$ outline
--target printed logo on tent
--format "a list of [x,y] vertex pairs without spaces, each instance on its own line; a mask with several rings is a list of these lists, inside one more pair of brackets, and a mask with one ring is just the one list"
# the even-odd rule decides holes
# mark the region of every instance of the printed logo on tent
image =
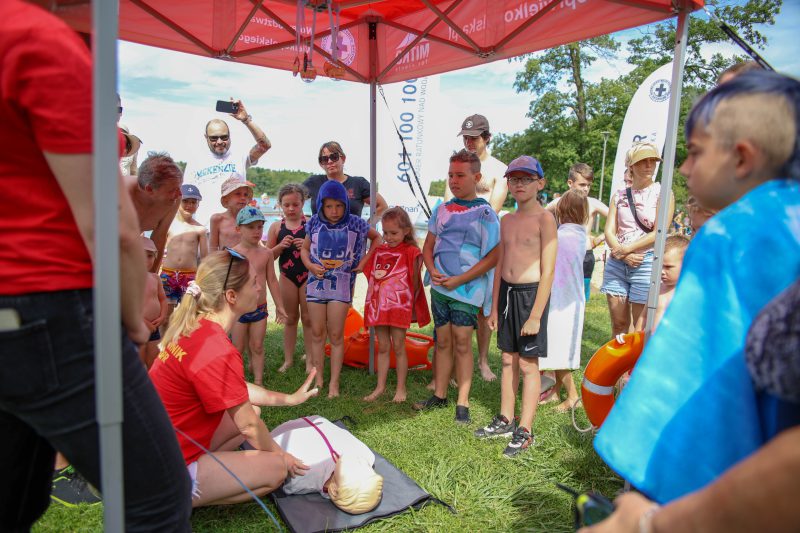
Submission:
[[670,91],[671,85],[670,81],[665,79],[661,79],[654,81],[649,90],[649,95],[651,99],[656,102],[662,102],[668,99],[670,95]]
[[[395,66],[396,71],[402,71],[410,69],[412,67],[418,67],[424,65],[428,62],[430,51],[430,42],[426,39],[422,39],[401,58]],[[407,34],[404,38],[397,46],[395,52],[395,57],[403,54],[406,49],[418,36],[414,34]]]
[[[339,51],[339,58],[340,62],[348,66],[352,64],[356,55],[356,44],[355,39],[349,30],[339,30],[337,37],[337,47]],[[331,36],[327,35],[321,39],[321,47],[332,55]]]

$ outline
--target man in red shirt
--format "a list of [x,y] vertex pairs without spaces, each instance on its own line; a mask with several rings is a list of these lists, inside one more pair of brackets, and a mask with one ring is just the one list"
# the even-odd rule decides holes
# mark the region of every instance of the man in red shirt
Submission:
[[[91,58],[83,42],[62,22],[42,9],[17,0],[0,1],[0,124],[0,230],[5,242],[0,251],[0,468],[4,474],[0,486],[0,531],[28,530],[48,506],[55,452],[57,448],[91,484],[100,485],[98,429],[95,418],[92,271],[94,216],[92,188]],[[126,527],[129,531],[189,531],[190,485],[171,424],[129,338],[143,343],[148,335],[141,318],[144,275],[137,218],[129,196],[121,187],[120,202],[121,289],[122,319],[127,333],[122,337],[124,422],[123,426]]]

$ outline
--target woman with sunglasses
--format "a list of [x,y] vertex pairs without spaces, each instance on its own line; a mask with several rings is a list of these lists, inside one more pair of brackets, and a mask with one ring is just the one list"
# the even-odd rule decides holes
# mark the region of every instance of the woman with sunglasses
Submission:
[[[271,392],[245,382],[241,357],[227,336],[239,316],[255,307],[257,298],[256,279],[251,275],[247,258],[233,250],[227,249],[206,257],[199,267],[195,281],[191,282],[180,304],[172,315],[164,339],[164,348],[151,368],[150,375],[176,431],[183,457],[192,480],[192,507],[245,502],[251,498],[243,487],[210,455],[209,451],[259,497],[278,488],[288,476],[304,475],[308,467],[276,444],[253,403],[272,406],[296,405],[317,394],[317,389],[308,390],[315,373],[311,373],[298,391],[290,395]],[[250,449],[243,451],[238,449],[243,444]]]
[[[351,176],[344,173],[344,164],[346,160],[346,156],[340,144],[334,141],[330,141],[323,144],[319,151],[318,161],[325,173],[324,175],[311,175],[303,184],[310,192],[310,202],[313,214],[317,214],[317,196],[321,186],[328,180],[338,181],[347,189],[351,215],[361,216],[364,204],[370,205],[370,182],[361,176]],[[386,202],[380,194],[376,194],[376,214],[379,218],[387,206]]]

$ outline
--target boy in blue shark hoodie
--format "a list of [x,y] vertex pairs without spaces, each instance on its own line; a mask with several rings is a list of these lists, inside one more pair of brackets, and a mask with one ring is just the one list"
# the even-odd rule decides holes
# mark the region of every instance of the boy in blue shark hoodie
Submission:
[[345,319],[351,304],[356,274],[361,271],[369,256],[369,250],[365,255],[364,250],[367,238],[371,241],[370,249],[379,235],[366,221],[350,213],[347,191],[341,183],[331,180],[323,184],[317,196],[317,214],[311,217],[306,224],[306,235],[301,252],[301,259],[309,271],[306,293],[312,328],[311,335],[312,344],[307,351],[312,363],[317,370],[316,385],[322,387],[324,380],[324,362],[323,349],[326,335],[331,343],[331,375],[328,398],[339,396],[339,380],[344,354],[343,335]]
[[448,384],[454,362],[458,386],[458,395],[455,420],[460,423],[469,423],[469,398],[473,369],[472,334],[477,324],[477,314],[482,311],[486,317],[491,309],[493,269],[497,261],[497,245],[499,241],[500,226],[498,217],[488,202],[476,196],[476,185],[481,178],[479,158],[473,153],[463,150],[450,157],[448,184],[455,198],[437,207],[429,221],[428,232],[423,248],[423,259],[427,270],[426,281],[431,283],[431,302],[434,320],[436,340],[434,362],[434,394],[427,400],[413,404],[413,409],[420,410],[445,406]]
[[[763,367],[749,369],[745,341],[753,320],[769,301],[800,277],[800,81],[779,74],[760,70],[747,72],[715,88],[699,100],[686,119],[687,157],[681,168],[691,192],[703,207],[719,210],[691,240],[672,301],[638,361],[632,376],[593,443],[605,462],[649,498],[661,504],[686,500],[767,444],[776,434],[800,423],[800,405],[792,395],[770,398],[762,384],[789,374],[781,370],[793,364],[791,357],[762,361]],[[640,524],[639,530],[680,531],[709,529],[686,521],[700,516],[681,516],[678,502],[652,514],[653,505],[639,495],[625,498],[626,503],[598,531],[622,531],[621,519]],[[709,507],[708,517],[720,519],[719,504],[738,501],[731,496]],[[749,492],[761,493],[761,482]],[[652,528],[641,524],[652,519]]]

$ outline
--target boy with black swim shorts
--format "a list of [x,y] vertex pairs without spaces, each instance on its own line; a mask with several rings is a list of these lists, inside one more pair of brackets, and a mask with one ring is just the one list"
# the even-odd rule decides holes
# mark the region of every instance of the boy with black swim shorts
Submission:
[[[502,218],[497,266],[495,270],[491,313],[488,320],[490,328],[498,332],[498,348],[502,351],[501,412],[486,426],[475,431],[478,438],[511,436],[511,441],[503,452],[506,457],[514,457],[531,446],[534,441],[531,431],[540,393],[539,357],[547,357],[547,319],[549,299],[554,276],[557,247],[557,227],[553,215],[539,204],[537,196],[545,184],[542,167],[537,160],[529,156],[520,156],[509,165],[505,175],[511,193],[518,205],[517,211]],[[519,373],[523,383],[519,426],[514,425],[515,405]]]

